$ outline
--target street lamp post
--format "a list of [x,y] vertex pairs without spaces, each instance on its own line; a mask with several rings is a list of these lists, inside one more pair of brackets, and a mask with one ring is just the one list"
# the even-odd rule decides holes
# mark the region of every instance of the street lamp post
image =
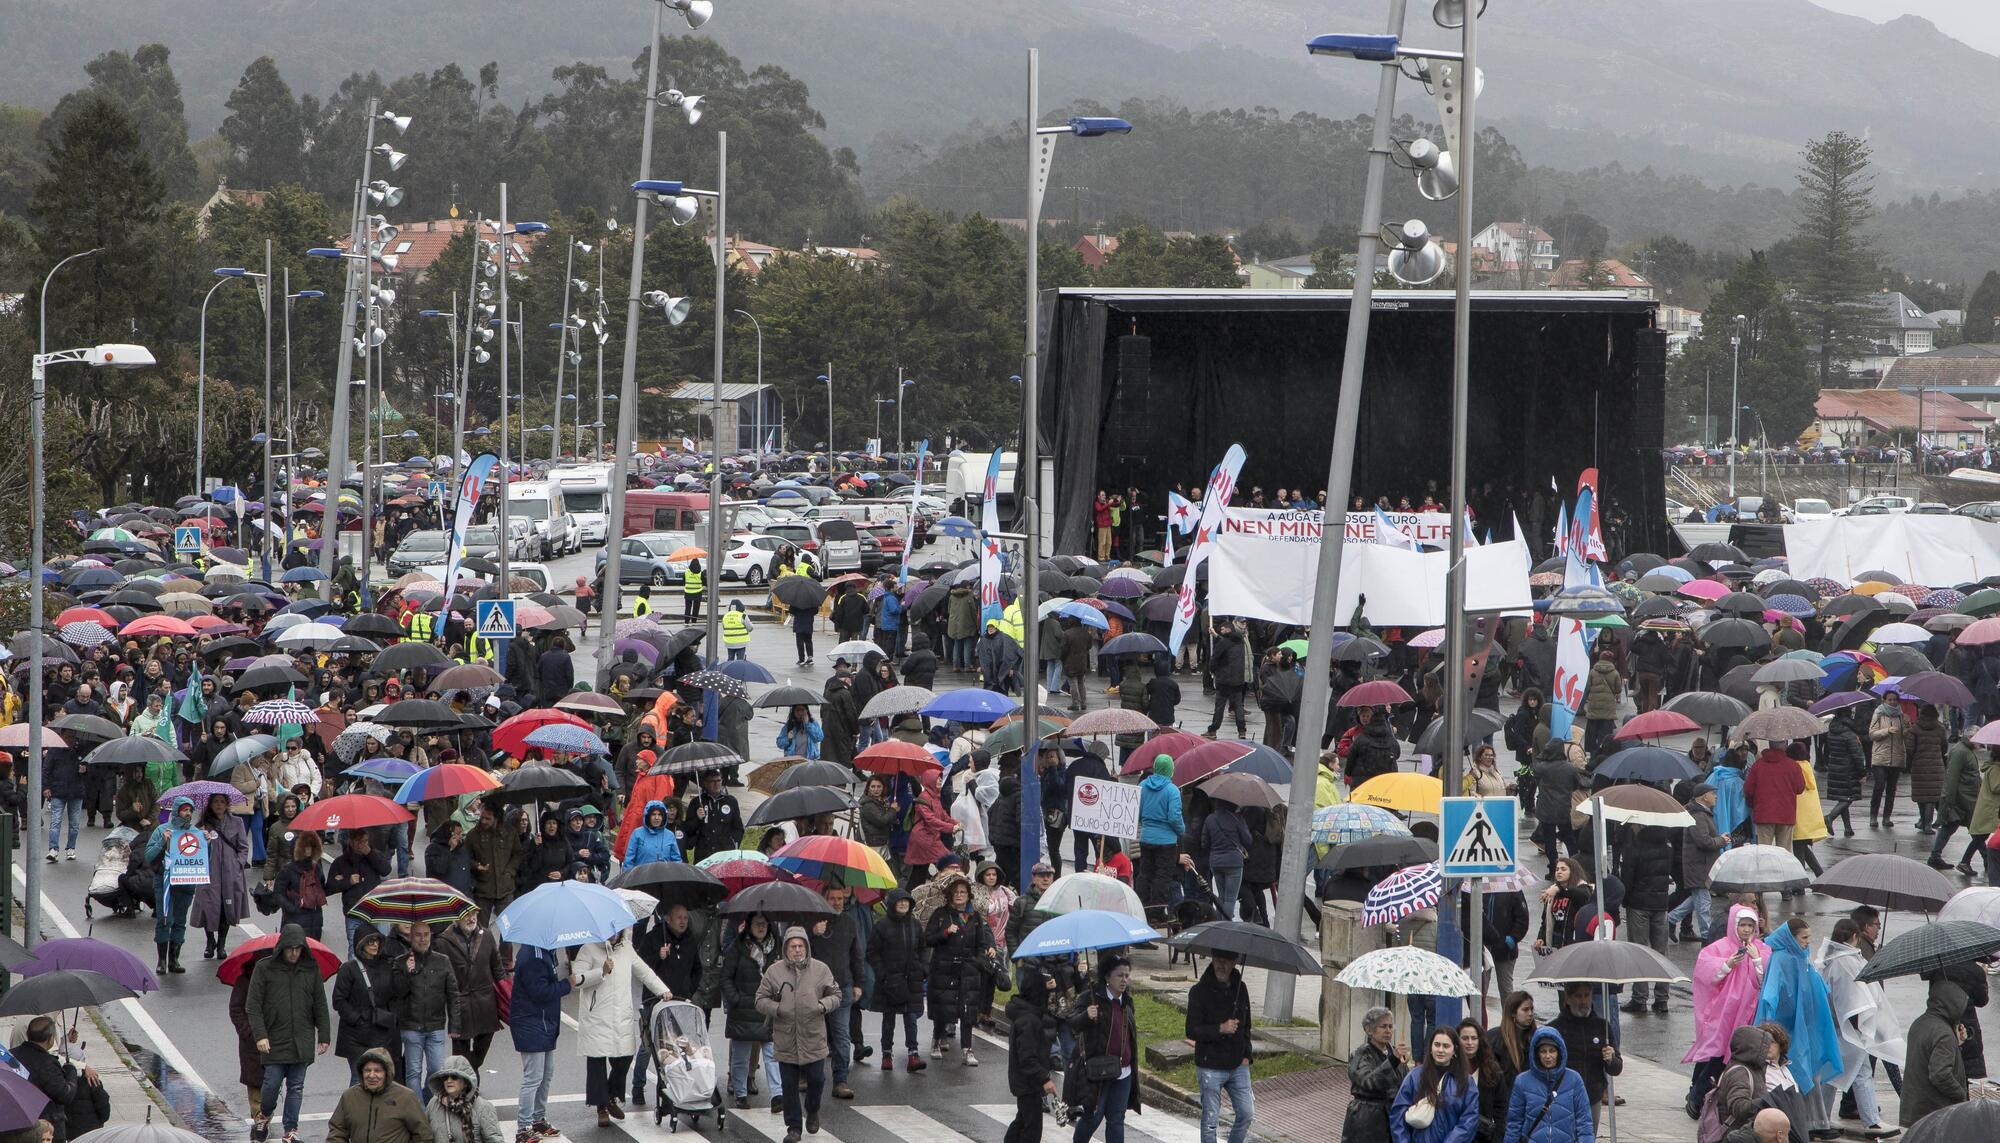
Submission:
[[[606,572],[600,598],[602,616],[598,655],[598,682],[601,688],[608,680],[610,667],[615,658],[616,625],[620,604],[619,554],[624,534],[625,466],[636,436],[638,335],[647,230],[647,196],[640,195],[636,207],[632,259],[614,449],[607,504]],[[682,14],[691,29],[702,27],[713,14],[712,0],[654,0],[647,54],[647,77],[642,93],[643,102],[639,180],[650,180],[655,112],[657,107],[659,48],[663,12],[670,8]]]
[[[309,289],[293,293],[289,288],[289,266],[283,271],[285,362],[284,399],[284,439],[288,447],[295,450],[284,459],[291,460],[298,458],[292,390],[292,354],[291,323],[292,301],[301,299],[310,300],[324,298],[323,290]],[[294,537],[295,506],[291,496],[296,465],[288,463],[285,470],[285,512],[286,518],[285,553],[289,555]]]
[[1740,409],[1741,405],[1739,391],[1741,333],[1746,316],[1740,314],[1735,316],[1730,341],[1732,353],[1731,402],[1731,427],[1728,462],[1728,485],[1730,508],[1735,508],[1737,490],[1736,481],[1737,455],[1740,449]]
[[905,443],[903,423],[908,399],[907,389],[916,385],[916,378],[903,378],[901,367],[899,365],[899,377],[898,398],[896,403],[898,469],[902,468],[905,462]]
[[895,398],[875,398],[874,402],[875,408],[875,437],[879,449],[881,436],[881,423],[882,407],[887,404],[892,406],[896,404]]
[[218,267],[212,272],[219,280],[207,292],[201,305],[198,336],[198,371],[195,443],[195,480],[194,495],[204,496],[205,402],[205,373],[206,317],[209,303],[215,292],[233,280],[258,276],[241,267]]
[[756,333],[756,394],[753,411],[754,458],[753,464],[755,471],[761,473],[764,450],[764,437],[762,417],[764,402],[762,380],[763,353],[761,324],[755,316],[745,310],[737,309],[732,312],[751,321]]
[[826,372],[815,378],[826,385],[827,393],[828,418],[826,432],[827,471],[830,478],[835,470],[835,453],[833,441],[834,397],[834,370],[833,363],[829,360]]
[[[1071,117],[1064,126],[1044,127],[1039,124],[1038,51],[1030,47],[1027,54],[1026,97],[1026,252],[1022,410],[1022,443],[1016,459],[1015,500],[1023,550],[1020,596],[1023,638],[1022,654],[1028,677],[1024,692],[1024,748],[1020,773],[1022,806],[1039,805],[1040,783],[1034,764],[1039,754],[1039,617],[1037,613],[1040,542],[1040,493],[1038,449],[1038,272],[1039,216],[1048,181],[1055,139],[1066,134],[1087,138],[1131,131],[1127,121],[1109,117]],[[1028,885],[1032,867],[1040,858],[1040,822],[1025,814],[1022,823],[1020,885]]]

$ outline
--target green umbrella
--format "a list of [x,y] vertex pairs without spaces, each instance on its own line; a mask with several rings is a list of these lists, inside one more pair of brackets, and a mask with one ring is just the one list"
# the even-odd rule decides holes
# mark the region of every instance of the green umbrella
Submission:
[[1614,614],[1605,614],[1595,616],[1585,621],[1583,625],[1589,628],[1625,628],[1629,625],[1622,616]]
[[102,540],[129,542],[135,541],[137,537],[126,529],[115,527],[105,527],[90,534],[88,539],[93,541]]
[[1983,616],[2000,613],[2000,589],[1984,588],[1968,596],[1953,609],[1959,613],[1977,616]]
[[1308,642],[1303,639],[1292,639],[1278,645],[1278,649],[1292,651],[1297,658],[1304,659],[1308,654]]
[[[989,735],[984,747],[990,754],[996,755],[1023,750],[1024,743],[1025,720],[1017,720],[1002,727]],[[1054,718],[1044,716],[1039,719],[1040,733],[1044,737],[1061,736],[1067,724]]]

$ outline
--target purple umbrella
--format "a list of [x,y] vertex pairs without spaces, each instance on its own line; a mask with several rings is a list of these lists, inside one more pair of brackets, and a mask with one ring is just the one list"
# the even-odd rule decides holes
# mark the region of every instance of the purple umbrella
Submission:
[[33,977],[46,972],[68,969],[98,972],[139,993],[158,991],[160,982],[135,954],[92,937],[48,939],[35,947],[32,959],[14,970],[22,977]]
[[1130,609],[1116,602],[1100,599],[1100,605],[1098,609],[1104,613],[1117,616],[1129,622],[1136,622],[1136,617]]
[[1974,704],[1974,698],[1963,682],[1953,676],[1937,671],[1924,671],[1905,676],[1896,685],[1897,694],[1927,702],[1955,707],[1968,707]]
[[195,804],[198,812],[210,796],[225,795],[233,802],[248,803],[248,796],[229,784],[206,780],[199,780],[170,788],[159,796],[158,805],[169,810],[179,797],[189,797]]
[[1843,691],[1827,695],[1814,703],[1808,709],[1810,714],[1823,715],[1853,706],[1876,703],[1876,697],[1861,691]]
[[637,638],[623,638],[616,641],[614,645],[614,653],[621,655],[627,651],[631,651],[650,664],[656,662],[659,656],[659,650],[653,643]]
[[1174,594],[1161,594],[1147,599],[1140,606],[1140,611],[1149,621],[1164,622],[1171,620],[1179,601]]
[[1101,598],[1132,598],[1145,594],[1145,589],[1140,581],[1128,576],[1120,576],[1105,580],[1096,593]]
[[0,1067],[0,1130],[15,1131],[34,1125],[49,1102],[48,1097],[20,1074],[6,1067]]
[[930,581],[922,579],[912,578],[904,589],[902,599],[905,607],[909,606],[921,592],[930,586]]

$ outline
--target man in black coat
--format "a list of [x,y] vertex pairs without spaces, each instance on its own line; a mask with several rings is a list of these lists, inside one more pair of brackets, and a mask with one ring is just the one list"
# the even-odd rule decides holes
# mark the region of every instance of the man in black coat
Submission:
[[853,1099],[854,1094],[847,1081],[853,1058],[849,1008],[860,1000],[866,967],[860,935],[847,911],[849,889],[844,885],[827,884],[821,893],[834,912],[834,916],[816,921],[809,930],[811,957],[827,965],[839,990],[841,1006],[824,1015],[833,1074],[832,1096],[837,1099]]
[[692,842],[692,861],[698,861],[715,853],[737,848],[742,839],[744,831],[743,817],[736,799],[724,790],[722,771],[710,770],[701,773],[701,792],[687,803],[684,819],[688,822],[688,835]]
[[1504,997],[1514,990],[1514,969],[1519,953],[1520,942],[1526,938],[1530,922],[1529,912],[1522,891],[1486,892],[1483,897],[1482,944],[1494,961],[1499,995]]
[[1215,685],[1214,707],[1206,735],[1213,737],[1222,725],[1225,708],[1233,715],[1238,737],[1247,737],[1245,696],[1256,675],[1246,633],[1240,625],[1226,618],[1213,621],[1213,641],[1209,662]]
[[1052,1077],[1051,1054],[1057,1043],[1057,1028],[1049,1012],[1049,1001],[1055,989],[1054,979],[1042,970],[1023,965],[1018,994],[1007,1002],[1006,1013],[1010,1031],[1008,1059],[1008,1086],[1016,1102],[1016,1113],[1005,1132],[1004,1143],[1041,1143],[1044,1097],[1057,1095],[1057,1087]]
[[40,1116],[54,1127],[53,1143],[65,1143],[69,1137],[66,1109],[76,1098],[80,1084],[99,1085],[97,1073],[87,1065],[81,1072],[66,1060],[55,1054],[56,1023],[46,1015],[29,1021],[24,1042],[14,1050],[16,1061],[28,1070],[28,1081],[49,1098],[49,1103]]
[[1245,1143],[1254,1118],[1254,1101],[1251,1089],[1251,1013],[1249,996],[1233,953],[1214,952],[1208,969],[1188,991],[1185,1034],[1194,1044],[1202,1110],[1201,1143],[1215,1143],[1215,1123],[1223,1091],[1229,1094],[1234,1119],[1229,1143]]
[[[1667,828],[1655,825],[1637,826],[1620,848],[1619,878],[1625,886],[1626,939],[1647,945],[1663,955],[1667,952],[1667,915],[1675,863]],[[1632,995],[1623,1011],[1636,1014],[1645,1011],[1648,984],[1634,984]],[[1653,1012],[1665,1013],[1668,1009],[1668,985],[1661,983],[1653,984]]]
[[[685,904],[676,903],[640,922],[633,939],[633,944],[641,959],[668,987],[671,995],[677,999],[692,1000],[700,990],[703,977],[702,955],[711,918],[705,911],[698,920]],[[632,1071],[632,1104],[645,1107],[649,1053],[642,1051],[635,1054]],[[644,1004],[640,1012],[640,1028],[650,1027],[657,998],[641,990]]]

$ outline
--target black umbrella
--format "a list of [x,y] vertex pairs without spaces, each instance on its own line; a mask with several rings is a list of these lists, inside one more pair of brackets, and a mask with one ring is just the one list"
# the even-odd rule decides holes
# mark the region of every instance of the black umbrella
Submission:
[[393,619],[375,612],[366,612],[352,618],[342,625],[344,634],[357,635],[373,638],[380,637],[403,637],[406,633]]
[[1748,591],[1734,591],[1723,596],[1712,605],[1713,609],[1723,614],[1761,617],[1767,603],[1763,598]]
[[[1465,746],[1469,747],[1494,734],[1498,733],[1504,728],[1505,720],[1497,711],[1476,707],[1468,710],[1464,718],[1465,728],[1462,741]],[[1444,754],[1446,721],[1440,717],[1433,719],[1417,739],[1415,745],[1416,752],[1436,758]]]
[[1964,920],[1948,920],[1931,923],[1906,931],[1883,945],[1857,976],[1862,982],[1876,982],[1894,977],[1929,973],[1986,956],[2000,949],[2000,928],[1980,922]]
[[369,669],[369,674],[382,677],[417,668],[451,663],[447,655],[433,644],[421,642],[402,642],[386,648],[376,655]]
[[183,762],[187,758],[180,750],[150,735],[140,735],[113,739],[91,751],[83,760],[88,765],[142,765],[155,762]]
[[1925,1115],[1914,1124],[1903,1137],[1903,1143],[1963,1143],[1968,1140],[2000,1138],[2000,1102],[1982,1098],[1946,1107]]
[[1332,660],[1336,662],[1361,662],[1384,657],[1390,654],[1389,648],[1379,641],[1363,635],[1346,641],[1332,651]]
[[344,634],[327,647],[328,652],[336,654],[372,654],[382,650],[379,645],[365,638],[349,634]]
[[637,889],[647,892],[658,898],[662,906],[680,904],[692,909],[713,906],[727,897],[727,888],[721,880],[707,871],[680,861],[652,861],[623,869],[608,882],[609,887]]
[[63,969],[40,974],[12,985],[0,1002],[0,1016],[32,1016],[76,1008],[101,1005],[138,996],[136,992],[108,976],[95,971]]
[[652,775],[678,775],[741,765],[745,761],[726,745],[712,741],[694,741],[667,750],[658,756],[657,763],[647,772]]
[[1666,561],[1663,557],[1649,552],[1640,552],[1628,556],[1617,565],[1620,572],[1628,570],[1642,576],[1664,565]]
[[1296,941],[1288,940],[1264,926],[1241,921],[1216,921],[1193,926],[1167,941],[1169,947],[1213,956],[1217,953],[1230,953],[1243,965],[1287,974],[1300,975],[1324,972],[1324,967],[1314,953]]
[[744,915],[759,913],[774,918],[809,922],[834,913],[833,908],[821,896],[805,886],[794,882],[772,881],[745,888],[720,906],[718,912],[727,915]]
[[1873,853],[1850,856],[1829,867],[1811,886],[1820,893],[1881,908],[1935,913],[1957,892],[1957,886],[1921,861],[1895,853]]
[[1557,950],[1545,958],[1539,958],[1526,979],[1535,980],[1613,984],[1645,982],[1669,983],[1688,980],[1687,976],[1663,956],[1645,945],[1621,940],[1581,940]]
[[239,676],[233,685],[233,690],[271,690],[303,685],[309,680],[293,666],[275,663],[250,669]]
[[63,732],[66,738],[96,739],[102,743],[123,737],[126,732],[109,720],[98,716],[83,714],[68,714],[51,721],[48,725],[52,728]]
[[752,703],[753,707],[785,709],[798,705],[819,706],[824,700],[820,695],[806,688],[794,685],[786,684],[773,687],[762,694]]
[[36,631],[23,631],[15,636],[8,646],[12,656],[28,658],[38,653],[45,657],[72,663],[79,661],[74,651],[60,641]]
[[1758,688],[1754,676],[1760,665],[1755,663],[1743,663],[1732,668],[1719,679],[1717,685],[1722,693],[1754,708],[1759,699]]
[[1696,633],[1697,639],[1707,647],[1717,648],[1751,649],[1770,646],[1770,637],[1760,624],[1744,619],[1722,619],[1707,624]]
[[[1911,645],[1890,644],[1878,646],[1873,655],[1891,675],[1904,676],[1896,685],[1897,693],[1909,697],[1950,706],[1971,706],[1972,700],[1969,692],[1959,680],[1935,671],[1932,662],[1921,652]],[[1933,698],[1935,693],[1946,697]],[[1939,684],[1932,680],[1945,680]]]
[[1347,845],[1332,847],[1318,864],[1318,868],[1336,872],[1351,869],[1365,869],[1377,867],[1404,868],[1437,860],[1437,845],[1434,841],[1401,835],[1378,835],[1360,839]]
[[947,585],[934,583],[923,590],[906,610],[912,619],[921,620],[925,618],[946,602],[951,588]]
[[1824,617],[1859,615],[1868,612],[1887,610],[1886,606],[1870,596],[1848,593],[1826,600],[1818,605],[1819,614]]
[[254,640],[241,636],[228,636],[220,639],[213,640],[201,647],[198,653],[204,658],[213,661],[218,661],[242,655],[255,654],[263,648]]
[[420,699],[406,699],[389,704],[372,719],[384,725],[421,728],[458,728],[461,724],[460,716],[449,706],[436,700]]
[[822,760],[810,760],[787,767],[773,783],[778,791],[810,787],[823,787],[844,788],[856,778],[855,771],[839,764]]
[[1679,694],[1665,704],[1663,709],[1681,714],[1704,726],[1732,726],[1749,716],[1753,708],[1739,700],[1726,694],[1710,691],[1691,691]]
[[746,825],[771,825],[827,813],[840,813],[854,808],[854,801],[844,790],[830,787],[810,786],[780,792],[762,802],[750,816]]
[[1695,546],[1689,553],[1690,558],[1712,564],[1721,563],[1748,563],[1748,557],[1739,549],[1731,544],[1723,542],[1712,542]]
[[34,954],[5,933],[0,933],[0,968],[10,972],[17,971],[21,966],[34,959]]
[[484,795],[487,801],[496,805],[512,805],[543,801],[561,801],[589,790],[588,784],[574,772],[553,766],[534,765],[521,767],[502,776],[501,789]]
[[1759,590],[1767,599],[1784,594],[1798,595],[1810,602],[1817,602],[1820,594],[1809,585],[1796,579],[1781,579],[1764,584]]
[[797,611],[816,611],[826,599],[827,589],[817,581],[805,576],[791,575],[779,578],[772,587],[772,594],[779,602],[789,609]]
[[665,664],[679,655],[682,651],[697,645],[707,637],[704,629],[689,627],[674,633],[666,641],[662,648],[661,662]]

